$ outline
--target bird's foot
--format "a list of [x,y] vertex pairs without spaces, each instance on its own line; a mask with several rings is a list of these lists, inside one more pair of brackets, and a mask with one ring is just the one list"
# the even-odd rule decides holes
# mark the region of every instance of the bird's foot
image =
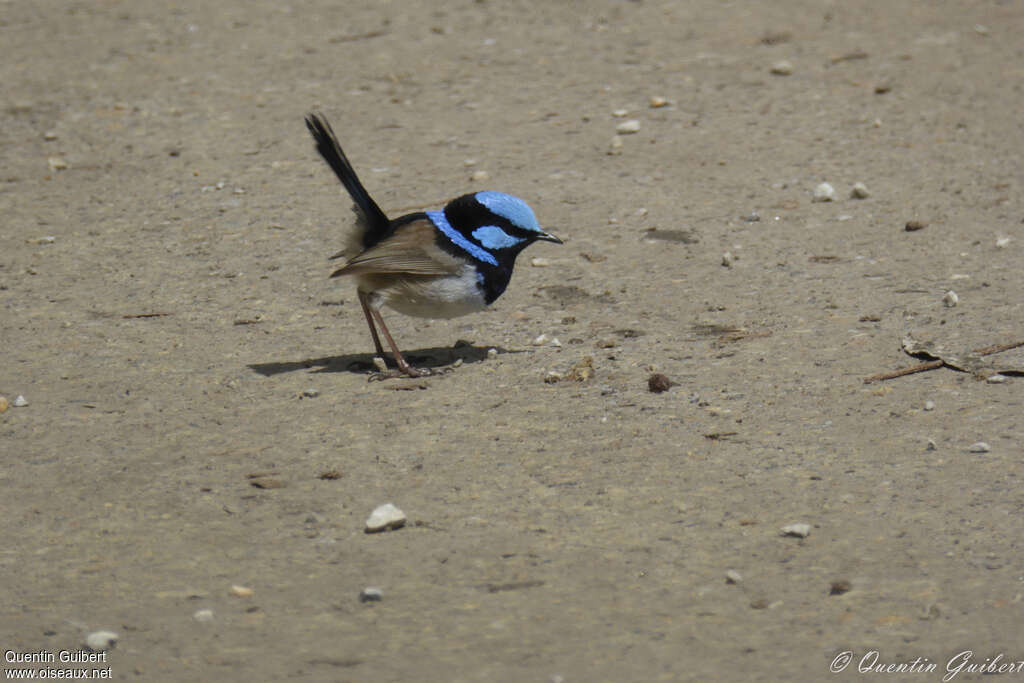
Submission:
[[447,369],[439,370],[434,370],[427,368],[417,368],[404,364],[397,368],[388,368],[385,361],[382,357],[375,357],[373,361],[377,371],[369,376],[368,381],[380,381],[405,377],[410,378],[418,378],[438,375],[448,371]]

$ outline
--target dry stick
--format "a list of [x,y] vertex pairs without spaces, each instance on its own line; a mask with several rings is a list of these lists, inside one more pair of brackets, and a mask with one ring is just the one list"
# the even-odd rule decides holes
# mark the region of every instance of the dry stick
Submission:
[[873,375],[864,379],[864,383],[871,383],[877,381],[891,379],[934,369],[941,367],[945,364],[943,360],[933,360],[899,370]]
[[[891,379],[934,369],[944,366],[946,362],[940,359],[926,362],[895,371],[877,374],[864,379],[864,383],[870,383],[883,380]],[[1019,347],[1024,346],[1024,341],[1018,341],[1004,344],[1000,344],[989,346],[974,350],[973,353],[982,356],[990,355]]]

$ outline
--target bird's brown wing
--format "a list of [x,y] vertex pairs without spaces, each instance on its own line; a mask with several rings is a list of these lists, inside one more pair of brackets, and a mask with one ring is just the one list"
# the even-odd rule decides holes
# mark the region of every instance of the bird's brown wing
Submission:
[[436,245],[436,229],[428,219],[424,218],[400,226],[394,234],[351,259],[346,265],[334,272],[331,276],[384,274],[431,275],[448,275],[458,273],[464,264]]

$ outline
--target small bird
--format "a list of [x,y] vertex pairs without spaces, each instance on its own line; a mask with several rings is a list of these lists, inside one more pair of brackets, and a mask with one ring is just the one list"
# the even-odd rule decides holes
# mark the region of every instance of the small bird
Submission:
[[431,318],[451,318],[482,310],[503,294],[511,278],[516,257],[528,245],[540,240],[563,244],[560,239],[542,229],[530,207],[521,199],[501,192],[484,191],[467,194],[450,201],[442,210],[412,213],[390,220],[362,185],[326,119],[314,112],[304,119],[318,151],[350,194],[357,215],[355,229],[349,233],[346,248],[330,258],[348,257],[347,264],[331,273],[331,278],[350,275],[356,278],[358,296],[379,356],[384,354],[377,328],[387,341],[398,369],[377,375],[380,379],[404,375],[415,377],[430,375],[432,371],[409,366],[384,323],[380,310],[385,305],[406,315]]

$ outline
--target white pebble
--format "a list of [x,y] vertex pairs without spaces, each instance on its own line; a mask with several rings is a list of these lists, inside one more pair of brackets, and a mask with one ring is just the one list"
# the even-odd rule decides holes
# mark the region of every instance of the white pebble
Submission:
[[935,441],[932,439],[928,439],[926,445],[926,450],[929,451],[934,451],[937,449],[937,445]]
[[376,587],[367,587],[362,590],[359,596],[360,602],[377,602],[381,601],[383,597],[383,593],[381,589]]
[[870,196],[869,190],[863,182],[858,182],[853,185],[850,194],[851,198],[860,199],[864,199]]
[[50,141],[58,139],[58,135],[56,131],[52,130],[45,132],[43,136],[45,140]]
[[935,409],[936,405],[933,400],[927,400],[924,405],[924,410],[927,411],[932,411]]
[[562,343],[560,341],[557,337],[553,338],[550,343],[550,346],[558,348],[562,347]]
[[540,257],[536,257],[531,260],[531,265],[535,267],[547,267],[551,265],[551,260],[547,258]]
[[787,76],[793,73],[793,64],[787,60],[781,60],[774,63],[771,68],[771,73],[775,75],[780,75]]
[[101,630],[88,634],[85,640],[85,647],[92,652],[102,652],[114,648],[119,639],[118,635],[114,632]]
[[629,112],[628,109],[621,108],[613,111],[611,116],[618,118],[623,118],[627,116]]
[[368,519],[366,520],[365,529],[367,533],[374,533],[391,529],[397,529],[403,527],[406,521],[406,516],[400,509],[391,503],[386,503],[375,508]]
[[743,579],[742,575],[738,571],[734,570],[728,570],[725,575],[727,583],[734,584],[738,584],[742,583]]
[[947,291],[942,300],[943,304],[948,308],[952,308],[957,306],[959,302],[959,297],[954,291],[950,290],[951,291]]
[[640,129],[640,121],[635,119],[631,119],[622,122],[616,126],[616,132],[620,134],[632,134],[637,133]]
[[991,451],[990,445],[982,441],[980,441],[973,444],[968,447],[968,451],[974,453],[986,453]]
[[386,362],[383,358],[378,356],[373,358],[373,364],[377,371],[381,373],[387,373],[388,370]]
[[487,357],[490,361],[498,357],[498,352],[496,348],[489,348],[487,351]]
[[232,585],[230,589],[230,594],[236,597],[241,597],[245,598],[250,597],[255,594],[252,588],[240,585]]
[[29,403],[23,395],[19,395],[13,400],[12,405],[15,407],[25,407],[29,405]]
[[1011,237],[1001,237],[996,239],[995,246],[1000,249],[1006,248],[1011,242]]
[[489,173],[484,170],[478,170],[473,173],[470,178],[472,182],[481,182],[489,179]]
[[532,345],[537,346],[542,346],[547,342],[549,338],[546,333],[542,333],[535,338],[532,342]]
[[669,103],[668,99],[658,96],[652,96],[649,100],[649,106],[652,108],[659,108],[667,106]]
[[214,618],[214,613],[212,609],[201,609],[196,611],[193,615],[193,619],[197,622],[204,623],[212,622]]
[[733,255],[729,252],[725,252],[722,256],[721,261],[721,265],[725,267],[731,267],[733,263],[734,259]]
[[319,396],[319,391],[314,388],[309,388],[303,391],[303,396],[310,398],[314,398]]
[[986,382],[992,384],[999,384],[1006,383],[1009,378],[1005,375],[1000,374],[996,373],[986,378]]
[[804,523],[796,523],[787,525],[781,528],[780,533],[785,536],[793,536],[801,538],[805,538],[810,535],[811,525]]
[[60,157],[48,157],[48,164],[51,170],[57,171],[62,170],[66,170],[69,166],[66,160]]
[[826,182],[822,182],[814,188],[813,195],[813,202],[830,202],[835,200],[837,195],[833,186]]

